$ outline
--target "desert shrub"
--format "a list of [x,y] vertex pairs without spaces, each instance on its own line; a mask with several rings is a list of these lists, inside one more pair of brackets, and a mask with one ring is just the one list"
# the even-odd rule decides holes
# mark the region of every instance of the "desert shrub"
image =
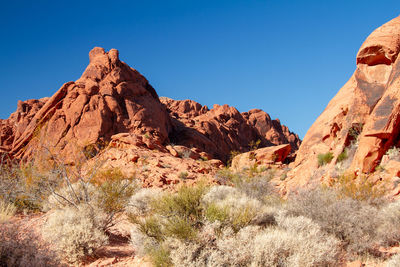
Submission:
[[387,261],[386,266],[387,267],[396,267],[400,266],[400,254],[395,254],[395,255],[391,257],[389,261]]
[[95,250],[107,243],[108,239],[101,227],[105,224],[106,216],[101,210],[95,210],[87,204],[80,204],[75,207],[67,207],[55,211],[50,214],[47,221],[42,228],[43,237],[54,245],[58,252],[68,261],[72,263],[75,263],[81,260],[86,256],[93,254]]
[[250,177],[242,176],[242,179],[239,179],[234,182],[235,187],[240,191],[247,195],[249,198],[256,199],[262,202],[266,202],[277,201],[279,198],[278,194],[275,192],[273,187],[270,182],[272,178],[276,175],[274,170],[270,170],[263,175],[259,175],[254,177]]
[[130,235],[130,243],[135,250],[135,255],[140,256],[138,257],[143,257],[147,254],[149,249],[152,248],[156,246],[160,243],[157,239],[148,235],[147,232],[142,229],[140,229],[140,226],[136,225],[135,226],[131,228]]
[[242,180],[243,176],[241,173],[236,173],[232,172],[229,168],[226,167],[218,171],[215,176],[215,179],[219,184],[224,185],[231,185],[237,182],[238,181]]
[[158,197],[162,194],[162,190],[158,188],[144,188],[139,190],[134,194],[132,195],[127,206],[126,210],[129,214],[133,214],[136,216],[143,216],[150,212],[151,210],[150,204],[152,200],[156,197]]
[[257,200],[250,198],[246,195],[235,188],[226,186],[214,186],[204,196],[202,200],[206,207],[208,207],[205,214],[210,221],[215,221],[215,215],[219,216],[223,219],[222,223],[230,225],[235,231],[237,231],[249,224],[254,218],[261,207],[261,203]]
[[13,164],[9,164],[3,161],[0,165],[0,199],[7,203],[12,202],[10,203],[15,203],[16,199],[17,199],[19,194],[24,191],[23,188],[23,184],[20,178],[20,170],[17,165]]
[[227,206],[225,206],[221,207],[214,203],[210,203],[205,210],[205,217],[211,222],[219,221],[220,222],[225,222],[229,220],[229,210]]
[[358,138],[361,133],[363,129],[364,125],[363,123],[353,123],[351,127],[349,128],[348,132],[349,138],[350,136],[350,141],[358,140]]
[[61,179],[58,172],[52,171],[41,172],[31,165],[19,165],[12,163],[4,163],[0,164],[0,199],[14,204],[18,211],[37,211],[41,210],[43,200],[50,194],[49,187],[56,187]]
[[241,192],[240,192],[235,188],[234,187],[221,185],[222,186],[214,186],[203,196],[202,201],[208,204],[211,203],[216,202],[220,202],[229,197],[229,196],[232,197],[237,196],[237,197],[241,196]]
[[279,227],[272,227],[264,228],[256,226],[247,226],[236,232],[229,228],[225,228],[220,234],[220,225],[216,224],[206,224],[199,234],[199,238],[198,242],[185,242],[184,240],[172,239],[167,239],[166,243],[168,247],[171,260],[175,266],[265,266],[337,266],[339,257],[338,256],[340,250],[339,241],[320,230],[318,226],[309,219],[301,217],[297,218],[281,218]]
[[154,228],[151,231],[150,228],[156,227],[158,232],[158,229],[159,224],[155,221],[151,219],[152,220],[148,220],[147,229],[140,228],[144,226],[140,224],[134,226],[131,230],[130,237],[131,235],[130,243],[135,249],[135,254],[140,257],[149,256],[154,266],[171,266],[169,255],[169,250],[161,240],[162,236],[160,230],[160,235],[154,236]]
[[376,230],[381,223],[380,214],[378,208],[366,202],[348,198],[338,197],[337,193],[332,190],[313,189],[315,190],[302,190],[298,195],[290,197],[286,207],[289,213],[296,216],[302,216],[310,218],[320,226],[322,230],[335,236],[342,241],[347,250],[352,253],[365,253],[370,251],[376,243],[380,241]]
[[198,184],[198,185],[191,187],[184,185],[174,194],[168,193],[154,199],[151,203],[151,208],[160,219],[162,226],[161,228],[165,237],[170,236],[183,239],[188,239],[193,240],[196,236],[196,229],[201,222],[202,218],[202,213],[201,198],[206,190],[206,186],[202,184]]
[[64,266],[58,262],[58,257],[47,248],[38,243],[38,238],[30,229],[21,229],[14,224],[8,223],[0,223],[0,267],[22,266],[26,267],[49,266]]
[[118,169],[112,169],[110,170],[106,170],[104,174],[100,172],[101,175],[104,175],[104,179],[99,181],[96,176],[94,180],[90,181],[95,184],[98,192],[97,197],[94,198],[95,204],[103,210],[107,216],[107,219],[105,223],[105,229],[111,227],[114,223],[114,216],[118,213],[123,211],[128,204],[132,195],[140,188],[139,183],[132,177],[127,177]]
[[354,141],[352,141],[349,146],[345,148],[343,152],[339,155],[336,162],[335,169],[337,173],[336,177],[338,177],[344,173],[350,166],[352,162],[358,147],[358,142]]
[[310,219],[303,217],[290,217],[282,216],[278,221],[279,227],[266,230],[256,236],[254,242],[254,257],[252,266],[314,266],[337,266],[338,262],[338,257],[340,250],[340,242],[335,238],[323,232],[317,224],[313,223]]
[[81,178],[75,183],[71,183],[69,178],[65,178],[67,182],[65,186],[53,191],[45,203],[44,207],[45,211],[53,208],[62,209],[66,207],[76,207],[82,204],[88,204],[95,208],[101,209],[105,213],[107,218],[104,222],[103,228],[106,229],[110,228],[114,223],[113,219],[116,214],[124,210],[133,194],[140,186],[131,178],[129,179],[122,175],[118,169],[114,170],[107,170],[100,172],[93,177],[93,179]]
[[[198,228],[202,225],[203,215],[203,208],[201,204],[201,199],[207,188],[205,184],[201,183],[191,187],[184,185],[175,193],[171,192],[165,192],[151,197],[148,193],[152,191],[148,189],[139,191],[138,194],[133,196],[130,203],[133,204],[128,209],[130,221],[135,224],[136,229],[148,238],[147,244],[153,244],[150,248],[142,245],[138,250],[143,251],[147,251],[154,248],[154,244],[161,246],[164,241],[169,237],[185,240],[196,240]],[[136,240],[131,242],[137,244]],[[143,202],[148,201],[148,203]]]
[[194,241],[197,237],[197,229],[196,229],[194,224],[191,222],[180,217],[172,217],[167,219],[164,223],[163,227],[164,227],[163,231],[165,236],[167,236],[177,238],[183,240],[189,240]]
[[193,152],[189,149],[185,149],[184,151],[178,153],[181,158],[186,158],[186,159],[190,158],[190,157],[192,153]]
[[150,238],[151,238],[159,242],[163,241],[165,238],[165,233],[162,228],[164,226],[161,224],[161,220],[158,217],[154,216],[150,216],[139,220],[138,218],[133,218],[135,219],[131,221],[138,225],[138,229],[144,234]]
[[252,140],[251,142],[250,140],[249,146],[248,144],[250,150],[253,151],[253,150],[257,150],[260,144],[261,144],[261,140],[259,139],[256,141]]
[[383,245],[392,246],[397,245],[400,241],[400,201],[396,201],[383,206],[380,210],[381,223],[379,225],[376,230],[378,234]]
[[356,200],[374,202],[380,202],[385,195],[385,189],[383,186],[384,184],[381,186],[372,182],[368,180],[368,178],[363,176],[357,177],[354,174],[344,173],[335,181],[334,187],[338,192],[340,197],[344,197],[344,198],[348,197]]
[[227,165],[228,167],[232,165],[232,162],[233,158],[240,154],[241,154],[241,152],[234,150],[232,151],[230,151],[229,160],[228,158]]
[[337,158],[337,163],[340,162],[341,162],[347,159],[348,157],[347,149],[346,149],[340,153]]
[[150,258],[155,267],[170,267],[171,265],[170,252],[168,248],[166,248],[164,244],[160,244],[149,248],[147,254]]
[[78,182],[76,183],[67,185],[56,190],[51,194],[45,202],[43,206],[45,211],[52,209],[62,209],[66,207],[72,206],[76,206],[83,203],[88,203],[93,202],[99,198],[99,193],[96,189],[94,185],[90,184],[86,184],[82,182]]
[[400,148],[394,147],[393,147],[388,150],[387,150],[386,154],[389,158],[389,160],[393,160],[400,161]]
[[195,224],[201,219],[202,213],[201,200],[204,193],[206,192],[207,188],[202,182],[194,186],[189,186],[185,185],[180,188],[175,194],[165,194],[157,198],[153,199],[151,206],[154,211],[161,216],[170,218],[174,216],[180,217]]
[[[248,195],[244,189],[228,186],[214,186],[209,188],[202,184],[192,187],[183,186],[176,192],[156,192],[152,189],[142,189],[132,196],[127,211],[132,213],[131,220],[135,225],[131,231],[131,243],[134,247],[137,255],[150,257],[155,266],[262,266],[263,261],[268,261],[269,256],[261,253],[267,245],[261,241],[255,243],[256,238],[270,234],[277,229],[289,237],[282,242],[283,246],[292,246],[289,250],[290,260],[284,264],[294,263],[306,266],[330,266],[336,263],[336,258],[339,248],[339,241],[320,229],[315,223],[308,227],[310,219],[301,219],[307,223],[302,224],[294,219],[275,219],[282,204],[276,205],[270,202],[263,202]],[[276,251],[276,255],[282,255],[280,246]],[[319,240],[325,244],[320,245]],[[302,246],[304,242],[306,249]]]
[[180,172],[179,175],[179,179],[183,180],[187,179],[189,174],[187,173],[189,172]]
[[16,211],[16,207],[11,203],[8,203],[0,199],[0,223],[3,223],[7,221],[14,215]]
[[327,164],[331,162],[333,158],[334,157],[332,152],[328,152],[323,154],[318,154],[317,158],[318,160],[318,166],[320,166],[320,167]]
[[216,173],[215,179],[222,185],[232,185],[240,191],[246,194],[249,198],[254,198],[262,202],[271,201],[272,199],[275,203],[280,197],[276,193],[271,185],[270,181],[274,178],[275,174],[275,170],[272,169],[261,175],[249,175],[243,172],[232,172],[230,169],[226,168]]
[[186,242],[182,240],[172,239],[168,239],[166,243],[168,246],[172,263],[176,266],[188,266],[192,267],[213,266],[249,266],[252,259],[252,246],[254,237],[259,230],[257,227],[247,227],[242,229],[236,234],[230,229],[225,229],[222,234],[218,234],[220,226],[216,224],[208,224],[203,227],[200,242]]

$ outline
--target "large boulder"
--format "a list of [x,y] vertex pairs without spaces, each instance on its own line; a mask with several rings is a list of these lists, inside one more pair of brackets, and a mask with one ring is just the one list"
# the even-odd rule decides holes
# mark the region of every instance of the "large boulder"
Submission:
[[291,144],[284,144],[280,145],[262,148],[235,156],[232,160],[231,168],[235,171],[239,172],[256,164],[256,166],[272,166],[278,163],[283,163],[289,154],[291,150]]

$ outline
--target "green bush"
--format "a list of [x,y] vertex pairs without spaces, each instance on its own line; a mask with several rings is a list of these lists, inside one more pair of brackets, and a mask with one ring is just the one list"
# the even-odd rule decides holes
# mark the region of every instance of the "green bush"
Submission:
[[348,157],[347,149],[346,149],[338,155],[337,160],[338,163],[343,161],[347,159]]
[[212,203],[208,205],[205,211],[205,216],[208,221],[213,222],[217,221],[221,222],[225,223],[224,222],[228,221],[229,217],[229,211],[228,207],[219,207],[216,203]]
[[162,245],[160,245],[148,249],[148,254],[151,260],[155,267],[168,267],[172,266],[172,263],[170,258],[169,249]]
[[164,232],[166,236],[177,238],[181,240],[192,241],[196,239],[197,235],[197,230],[191,221],[185,220],[184,218],[178,217],[174,217],[167,219],[165,223],[164,224]]
[[187,179],[189,175],[188,172],[181,172],[179,173],[179,177],[182,181],[183,180]]
[[152,210],[156,213],[162,216],[167,217],[171,217],[176,216],[182,218],[195,224],[201,219],[202,214],[201,199],[203,195],[207,189],[204,184],[201,183],[195,186],[190,186],[184,185],[178,190],[176,194],[166,194],[158,198],[155,198],[151,203]]
[[327,164],[331,162],[333,158],[334,157],[332,152],[328,152],[324,154],[319,154],[318,157],[318,166],[320,167]]

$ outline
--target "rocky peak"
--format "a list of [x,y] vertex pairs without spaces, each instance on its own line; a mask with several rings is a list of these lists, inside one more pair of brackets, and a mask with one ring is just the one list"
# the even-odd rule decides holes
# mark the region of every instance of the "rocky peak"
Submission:
[[[11,116],[8,120],[19,125],[20,135],[15,134],[12,146],[8,148],[15,157],[24,157],[32,153],[39,142],[45,141],[45,146],[56,148],[67,154],[73,154],[74,147],[80,147],[104,141],[110,140],[112,135],[123,132],[129,132],[137,134],[149,134],[161,143],[166,141],[171,127],[170,119],[165,107],[161,104],[155,91],[145,78],[138,72],[119,60],[118,51],[113,49],[106,53],[103,48],[96,47],[89,52],[89,64],[80,79],[75,82],[69,82],[65,84],[37,110],[26,125],[15,122],[16,118]],[[23,104],[19,105],[18,109],[30,109],[26,105],[31,106],[34,100],[30,100]],[[24,114],[18,111],[18,114]]]

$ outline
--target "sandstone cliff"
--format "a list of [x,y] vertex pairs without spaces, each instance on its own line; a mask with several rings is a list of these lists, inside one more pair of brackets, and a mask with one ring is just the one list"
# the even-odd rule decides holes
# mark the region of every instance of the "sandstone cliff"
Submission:
[[[288,183],[288,187],[300,186],[308,183],[317,172],[319,176],[332,177],[337,176],[339,161],[344,158],[337,157],[343,153],[348,154],[347,165],[356,175],[373,173],[390,147],[399,147],[400,99],[399,95],[400,75],[400,61],[398,57],[400,49],[400,17],[392,20],[375,30],[363,43],[357,55],[356,62],[356,70],[350,79],[339,91],[308,131],[299,149],[291,176],[292,178]],[[334,159],[322,169],[317,160],[318,155],[332,153]]]

